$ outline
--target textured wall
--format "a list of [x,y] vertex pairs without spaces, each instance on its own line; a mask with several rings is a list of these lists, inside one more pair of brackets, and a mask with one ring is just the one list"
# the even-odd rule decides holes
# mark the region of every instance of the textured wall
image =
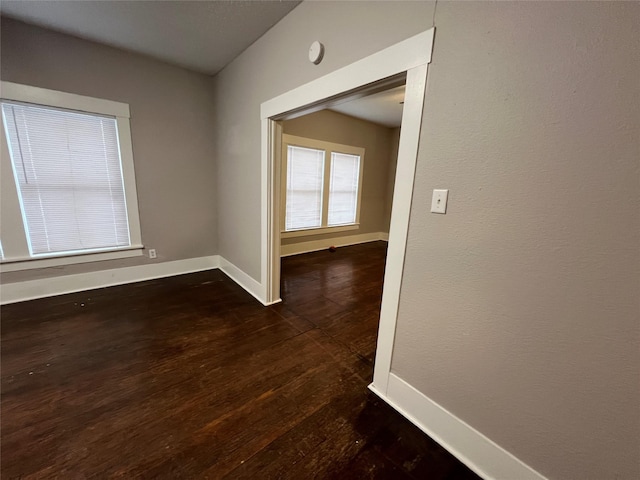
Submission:
[[[123,102],[130,104],[132,137],[143,244],[157,250],[159,262],[218,254],[217,249],[214,147],[212,130],[214,122],[211,78],[141,56],[3,18],[1,36],[1,75],[2,80]],[[99,270],[152,262],[144,256],[126,259],[2,274],[2,281],[7,282]]]
[[[551,479],[639,479],[639,332],[640,226],[638,198],[639,57],[638,32],[640,3],[582,2],[439,2],[435,16],[436,36],[428,83],[393,365],[393,372]],[[220,210],[220,253],[257,279],[260,273],[260,103],[432,26],[433,4],[417,2],[304,2],[216,77],[220,203],[230,207]],[[448,215],[428,214],[432,188],[451,188]],[[306,48],[317,38],[327,46],[324,62],[315,67],[306,60]]]
[[[433,2],[391,1],[369,2],[328,2],[303,2],[215,77],[218,184],[218,202],[225,207],[218,211],[219,253],[255,279],[260,279],[260,237],[261,217],[260,212],[261,132],[260,105],[267,100],[425,30],[432,24]],[[323,41],[326,49],[325,58],[319,66],[308,62],[308,46],[315,40]]]
[[391,198],[386,195],[390,176],[395,174],[395,165],[391,161],[391,143],[390,128],[328,110],[324,110],[283,122],[283,131],[287,134],[351,146],[361,147],[365,149],[362,171],[362,187],[360,217],[360,229],[322,235],[308,235],[281,239],[282,245],[287,245],[321,239],[330,239],[373,232],[389,232],[389,216]]
[[[640,137],[640,47],[639,43],[640,3],[439,2],[435,18],[437,30],[428,83],[392,371],[428,396],[551,479],[639,479],[640,397],[639,303],[640,293]],[[173,259],[220,253],[255,278],[260,275],[260,103],[432,26],[433,4],[418,2],[304,2],[215,78],[216,129],[209,128],[208,79],[145,58],[11,22],[2,23],[2,79],[128,102],[130,106],[144,242]],[[432,188],[451,188],[448,215],[428,214]],[[306,48],[318,38],[328,47],[325,60],[317,67],[306,61]],[[219,205],[219,252],[215,252],[216,194]],[[196,131],[176,135],[185,124]],[[215,146],[219,177],[211,158]]]
[[[437,8],[435,50],[430,70],[392,368],[394,373],[539,471],[554,479],[640,479],[640,184],[640,3],[551,2],[475,3],[440,2]],[[446,216],[427,213],[433,188],[450,188],[449,207]]]

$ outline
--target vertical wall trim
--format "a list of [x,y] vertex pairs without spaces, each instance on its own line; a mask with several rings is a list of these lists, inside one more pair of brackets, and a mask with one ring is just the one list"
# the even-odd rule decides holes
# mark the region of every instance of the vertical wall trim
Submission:
[[424,101],[428,65],[424,64],[407,71],[406,88],[394,189],[385,275],[375,362],[373,383],[379,391],[386,392],[391,365],[400,297],[402,277],[403,273],[415,174]]
[[[346,92],[361,90],[372,84],[426,65],[430,62],[435,28],[426,31],[391,46],[265,102],[261,106],[262,130],[261,166],[262,178],[261,195],[261,282],[265,297],[263,303],[268,303],[279,300],[279,272],[277,265],[280,260],[279,243],[279,194],[274,187],[278,173],[279,157],[274,154],[280,141],[276,134],[275,121],[289,113],[312,105],[316,107]],[[405,110],[416,99],[410,95],[405,100]],[[409,129],[419,135],[419,127]],[[403,118],[403,129],[407,127]]]

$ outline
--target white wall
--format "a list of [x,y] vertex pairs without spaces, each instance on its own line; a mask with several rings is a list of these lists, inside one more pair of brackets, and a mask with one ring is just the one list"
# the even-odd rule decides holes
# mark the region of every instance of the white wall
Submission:
[[[637,26],[640,22],[640,3],[439,2],[435,17],[436,33],[433,62],[430,67],[392,372],[551,479],[638,479],[640,446],[639,335],[640,228],[638,188],[640,68]],[[304,2],[216,77],[218,186],[220,253],[257,280],[260,276],[260,103],[432,26],[434,4],[423,2]],[[427,213],[432,188],[451,188],[449,209],[446,217]],[[306,50],[314,39],[326,44],[325,60],[317,67],[307,62]]]

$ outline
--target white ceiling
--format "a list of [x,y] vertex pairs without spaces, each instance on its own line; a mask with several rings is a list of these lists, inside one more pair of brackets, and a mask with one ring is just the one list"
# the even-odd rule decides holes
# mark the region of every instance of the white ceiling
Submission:
[[98,42],[147,55],[203,73],[214,74],[219,71],[299,4],[299,0],[246,1],[242,0],[176,1],[24,1],[2,0],[0,8],[3,15]]
[[354,100],[335,106],[331,106],[330,110],[338,112],[375,123],[390,127],[399,127],[401,124],[405,91],[405,86],[403,85],[398,87]]

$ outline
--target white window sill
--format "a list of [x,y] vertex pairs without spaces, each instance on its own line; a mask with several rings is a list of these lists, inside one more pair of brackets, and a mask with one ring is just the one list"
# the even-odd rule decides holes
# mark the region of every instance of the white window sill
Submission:
[[310,229],[289,231],[281,231],[281,238],[289,238],[305,236],[310,236],[336,233],[346,231],[355,230],[359,229],[359,225],[357,222],[356,224],[344,225],[342,226],[324,227]]
[[116,250],[59,255],[52,257],[35,257],[11,259],[4,259],[0,265],[0,272],[8,272],[62,266],[74,264],[93,262],[142,256],[142,250],[144,247],[140,245]]

